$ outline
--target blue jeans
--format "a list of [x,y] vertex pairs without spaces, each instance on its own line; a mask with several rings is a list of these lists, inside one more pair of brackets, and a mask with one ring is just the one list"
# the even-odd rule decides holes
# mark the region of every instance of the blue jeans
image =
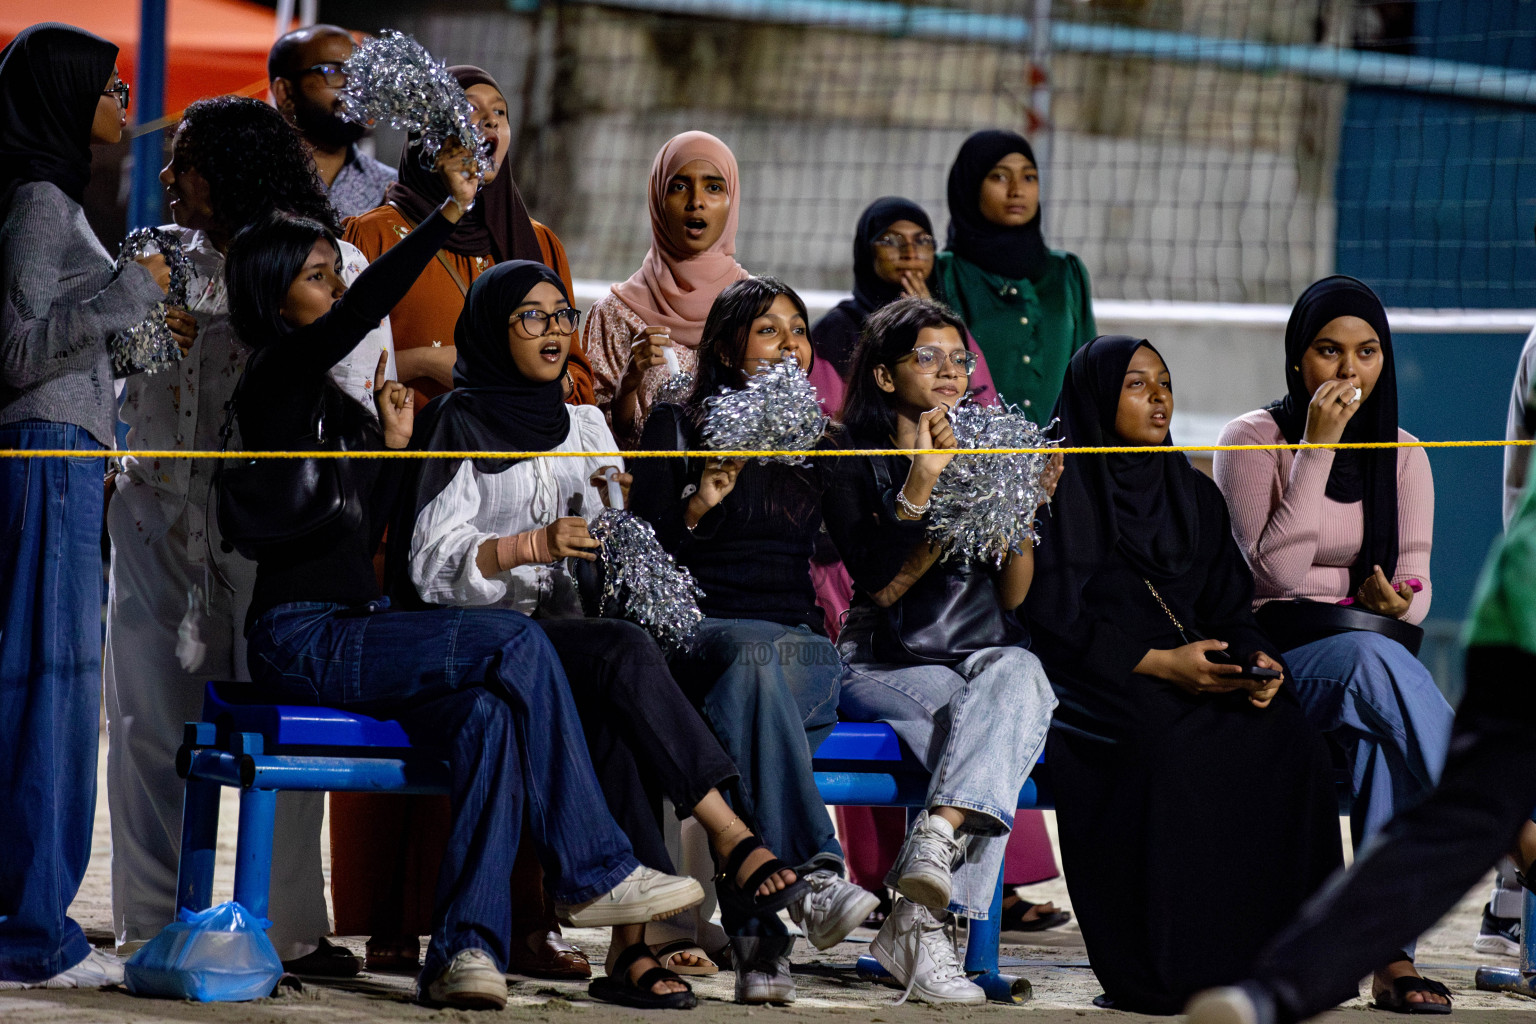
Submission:
[[[1316,641],[1284,653],[1293,686],[1311,723],[1345,751],[1351,772],[1354,799],[1351,816],[1352,835],[1357,849],[1380,831],[1398,813],[1419,802],[1438,782],[1447,754],[1454,714],[1426,668],[1401,644],[1372,632],[1347,632]],[[1413,945],[1403,951],[1412,958]]]
[[271,687],[280,699],[355,710],[399,721],[414,744],[443,750],[451,769],[452,822],[438,882],[431,937],[421,976],[431,980],[457,952],[473,946],[485,950],[505,970],[512,927],[508,880],[525,818],[545,871],[547,886],[558,903],[579,903],[607,893],[639,865],[629,843],[607,811],[586,748],[581,723],[558,658],[542,630],[521,613],[486,609],[450,609],[362,614],[331,603],[289,603],[263,613],[249,636],[248,655],[253,681]]
[[[992,648],[977,652],[952,668],[940,665],[874,664],[856,611],[851,613],[839,645],[848,661],[848,674],[842,689],[841,714],[850,721],[888,722],[906,747],[932,773],[925,807],[949,806],[967,812],[961,832],[969,834],[964,863],[954,871],[950,911],[976,920],[988,918],[1020,791],[1041,754],[1057,699],[1038,658],[1026,649],[1010,647]],[[887,884],[894,887],[894,871]]]
[[732,799],[735,809],[786,862],[799,867],[827,867],[842,871],[842,850],[814,780],[810,756],[836,725],[842,663],[830,641],[805,627],[792,627],[761,620],[707,618],[700,626],[694,650],[671,661],[674,676],[694,702],[740,773]]
[[82,452],[79,457],[0,459],[0,794],[0,940],[0,981],[42,981],[81,962],[91,949],[80,927],[67,916],[89,861],[94,818],[100,700],[101,538],[104,464],[100,445],[80,426],[42,421],[24,421],[0,426],[0,449],[67,449]]

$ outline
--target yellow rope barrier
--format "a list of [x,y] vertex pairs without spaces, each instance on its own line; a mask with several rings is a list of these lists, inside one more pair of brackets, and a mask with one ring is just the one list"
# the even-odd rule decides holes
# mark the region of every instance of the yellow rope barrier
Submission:
[[[68,449],[0,449],[0,458],[96,458],[124,455],[142,459],[285,459],[305,458],[406,459],[488,459],[499,460],[532,458],[695,458],[824,457],[860,457],[884,455],[912,456],[931,453],[932,449],[875,449],[759,450],[713,451],[642,450],[638,451],[455,451],[433,452],[409,450],[334,451],[228,451],[120,450],[85,451]],[[1060,447],[955,449],[956,455],[1073,454],[1106,454],[1150,452],[1186,453],[1223,451],[1314,450],[1353,450],[1357,449],[1531,447],[1536,445],[1534,440],[1417,441],[1380,442],[1213,445]]]

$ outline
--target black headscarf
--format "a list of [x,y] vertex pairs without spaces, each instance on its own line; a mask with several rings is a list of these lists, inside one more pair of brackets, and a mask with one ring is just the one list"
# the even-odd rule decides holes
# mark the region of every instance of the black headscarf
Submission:
[[[885,196],[872,202],[860,215],[853,242],[853,297],[840,302],[818,323],[812,333],[816,356],[829,360],[840,375],[846,378],[864,321],[869,315],[903,295],[902,287],[880,278],[875,269],[873,242],[897,221],[907,220],[919,225],[931,235],[933,231],[931,220],[921,206],[903,197]],[[933,276],[930,270],[929,287],[933,291]]]
[[[416,418],[411,441],[412,449],[434,451],[548,451],[563,442],[570,432],[570,419],[563,393],[563,373],[550,382],[532,382],[516,367],[508,345],[508,322],[513,311],[539,283],[552,283],[564,297],[565,288],[556,272],[538,262],[520,260],[495,264],[472,283],[455,329],[456,360],[453,375],[455,389],[432,400]],[[418,606],[408,573],[409,548],[419,514],[447,487],[462,465],[451,459],[427,459],[415,466],[406,480],[396,519],[391,524],[386,574],[389,593],[407,607]],[[474,459],[475,468],[483,473],[499,473],[510,467],[512,459]]]
[[[1041,544],[1036,549],[1036,576],[1030,595],[1032,616],[1035,608],[1047,609],[1051,620],[1068,625],[1079,616],[1082,591],[1093,574],[1117,553],[1149,579],[1171,580],[1189,570],[1198,556],[1200,521],[1194,469],[1183,455],[1148,451],[1122,454],[1069,455],[1052,506],[1051,517]],[[1121,336],[1100,336],[1077,351],[1071,359],[1054,414],[1059,421],[1058,432],[1067,447],[1112,446],[1125,443],[1114,430],[1125,373],[1134,353],[1143,346],[1156,351],[1147,340]],[[1172,445],[1171,432],[1163,444]]]
[[8,196],[18,184],[37,181],[50,182],[79,203],[91,174],[90,133],[98,103],[113,71],[119,47],[84,30],[58,23],[44,23],[25,28],[0,53],[0,196]]
[[1024,137],[1014,132],[999,130],[985,130],[973,134],[963,144],[950,171],[947,192],[951,219],[948,231],[947,247],[961,257],[986,271],[1008,279],[1038,281],[1047,271],[1049,251],[1042,236],[1043,208],[1025,225],[1010,227],[996,224],[984,217],[980,209],[980,188],[988,173],[1005,157],[1018,152],[1034,163],[1036,157]]
[[[1310,285],[1296,302],[1287,325],[1285,340],[1287,395],[1266,407],[1289,443],[1299,443],[1304,433],[1311,395],[1307,390],[1300,364],[1304,355],[1323,328],[1336,317],[1353,316],[1365,321],[1377,333],[1382,353],[1382,370],[1372,391],[1343,430],[1342,442],[1389,442],[1398,440],[1398,401],[1394,357],[1388,321],[1381,300],[1366,284],[1350,276],[1334,275]],[[1328,498],[1341,503],[1364,502],[1364,538],[1359,555],[1350,570],[1351,592],[1357,591],[1378,564],[1390,580],[1396,570],[1398,552],[1397,450],[1336,450],[1325,493]]]
[[[512,176],[509,152],[492,182],[481,189],[473,209],[463,216],[444,247],[449,252],[470,257],[490,254],[498,263],[510,260],[543,261],[543,255],[529,213]],[[413,136],[401,153],[397,180],[386,188],[385,199],[417,223],[424,219],[448,197],[447,190],[436,172],[423,163],[420,139]],[[476,85],[487,85],[501,92],[498,83],[482,69],[467,64],[448,68],[465,90]]]

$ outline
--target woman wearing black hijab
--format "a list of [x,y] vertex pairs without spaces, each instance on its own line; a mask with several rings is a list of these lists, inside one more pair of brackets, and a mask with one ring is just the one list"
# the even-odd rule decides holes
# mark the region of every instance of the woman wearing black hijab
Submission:
[[[1258,628],[1251,613],[1252,579],[1235,544],[1220,491],[1181,455],[1150,450],[1117,455],[1071,454],[1036,556],[1036,576],[1026,604],[1035,644],[1060,700],[1046,758],[1058,796],[1060,838],[1072,902],[1106,1001],[1121,1010],[1176,1014],[1194,991],[1243,977],[1249,960],[1342,860],[1329,754],[1284,679],[1240,679],[1241,665],[1283,670],[1278,652]],[[1055,413],[1068,446],[1166,447],[1174,399],[1167,367],[1148,341],[1102,336],[1080,350],[1071,361]]]
[[987,359],[998,394],[1040,422],[1055,403],[1069,357],[1096,334],[1088,273],[1076,254],[1050,250],[1043,239],[1038,168],[1029,142],[1015,132],[991,130],[974,133],[962,146],[948,177],[948,201],[951,218],[946,251],[937,256],[937,296],[959,312]]
[[[80,458],[0,459],[0,601],[0,751],[0,830],[11,850],[0,858],[0,985],[98,986],[122,980],[116,959],[93,952],[82,931],[65,913],[81,883],[90,854],[96,787],[97,727],[100,699],[100,549],[104,465],[98,454],[114,445],[115,404],[107,340],[142,321],[164,297],[169,278],[164,259],[155,255],[114,275],[113,262],[88,226],[80,201],[90,176],[90,145],[118,143],[126,120],[127,87],[116,75],[116,45],[74,27],[50,23],[25,28],[0,54],[0,293],[5,304],[0,324],[0,449],[73,449]],[[185,323],[180,312],[166,315],[178,328]]]
[[[563,662],[609,808],[646,866],[673,871],[656,814],[657,796],[666,795],[683,815],[697,817],[732,883],[720,882],[721,897],[733,908],[742,903],[771,912],[803,897],[808,884],[796,880],[760,843],[718,792],[736,781],[737,769],[673,679],[661,650],[644,630],[619,618],[585,618],[567,559],[595,559],[587,526],[608,500],[605,476],[621,460],[594,456],[514,460],[431,460],[424,465],[392,534],[393,594],[405,604],[509,608],[536,617]],[[556,273],[539,263],[518,261],[496,265],[473,284],[456,332],[455,390],[429,404],[416,436],[428,451],[612,452],[617,446],[597,406],[565,406],[559,384],[578,318]],[[672,972],[646,979],[658,955],[643,944],[643,925],[615,929],[605,978],[592,984],[593,997],[639,1008],[692,1006],[694,997]],[[703,952],[684,942],[674,945],[700,959]]]
[[[1453,713],[1431,675],[1402,641],[1413,643],[1429,605],[1434,496],[1430,464],[1422,449],[1217,452],[1213,473],[1230,509],[1236,537],[1253,572],[1257,618],[1284,647],[1297,695],[1313,724],[1337,746],[1353,770],[1352,827],[1357,846],[1371,838],[1404,806],[1416,803],[1438,782],[1450,741]],[[1398,426],[1396,380],[1390,328],[1381,301],[1366,284],[1341,274],[1314,283],[1297,299],[1285,336],[1287,394],[1282,399],[1228,423],[1220,439],[1224,445],[1415,440]],[[1439,984],[1416,977],[1412,944],[1378,973],[1372,987],[1379,1003],[1394,1008],[1449,1003]]]

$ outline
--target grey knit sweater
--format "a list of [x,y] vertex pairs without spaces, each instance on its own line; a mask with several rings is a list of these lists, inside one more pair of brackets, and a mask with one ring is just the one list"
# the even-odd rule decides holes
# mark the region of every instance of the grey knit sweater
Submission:
[[110,337],[139,323],[164,295],[148,270],[133,264],[114,277],[112,259],[92,233],[80,206],[49,182],[32,182],[18,186],[0,224],[0,283],[5,301],[0,309],[0,425],[30,419],[80,425],[105,447],[114,447],[116,414],[112,372],[106,344]]

